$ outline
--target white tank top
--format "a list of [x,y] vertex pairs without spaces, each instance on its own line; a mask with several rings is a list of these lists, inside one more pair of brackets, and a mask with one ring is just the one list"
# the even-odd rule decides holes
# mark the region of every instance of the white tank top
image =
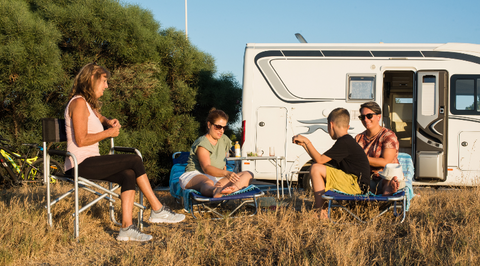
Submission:
[[[74,130],[72,126],[72,120],[70,116],[68,111],[70,103],[75,99],[79,98],[83,96],[75,95],[69,102],[65,110],[64,116],[65,118],[67,141],[67,151],[75,155],[77,159],[77,163],[79,164],[87,158],[100,155],[99,150],[99,142],[88,146],[78,147],[75,138]],[[88,103],[87,101],[86,103],[89,113],[88,122],[88,126],[87,130],[88,134],[95,134],[100,132],[104,130],[103,126],[99,119]],[[69,156],[68,160],[65,160],[65,172],[73,167],[73,160]]]

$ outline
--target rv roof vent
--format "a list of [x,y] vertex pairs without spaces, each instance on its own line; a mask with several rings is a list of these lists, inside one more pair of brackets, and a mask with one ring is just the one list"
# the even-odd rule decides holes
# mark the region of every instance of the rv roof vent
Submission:
[[307,42],[304,38],[300,33],[296,33],[295,35],[299,42],[302,43],[307,43]]

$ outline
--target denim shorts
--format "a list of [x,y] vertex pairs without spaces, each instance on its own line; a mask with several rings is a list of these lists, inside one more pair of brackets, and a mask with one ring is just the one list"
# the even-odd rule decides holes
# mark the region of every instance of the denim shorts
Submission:
[[203,175],[213,181],[214,185],[218,182],[218,180],[222,179],[224,177],[216,177],[206,174],[202,173],[197,170],[193,170],[195,171],[191,171],[183,173],[179,178],[179,182],[182,189],[185,189],[186,185],[196,176],[199,175]]

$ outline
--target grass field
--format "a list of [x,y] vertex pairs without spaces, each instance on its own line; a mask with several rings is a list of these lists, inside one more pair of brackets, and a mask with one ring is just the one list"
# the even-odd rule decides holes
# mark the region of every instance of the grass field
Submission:
[[[32,186],[0,190],[0,265],[7,265],[438,265],[478,265],[480,261],[480,189],[447,190],[415,189],[421,195],[414,198],[405,223],[393,226],[391,216],[366,225],[334,225],[328,222],[319,222],[311,210],[312,200],[310,196],[296,193],[292,199],[287,199],[285,207],[263,210],[255,217],[214,221],[204,219],[194,220],[189,215],[184,223],[170,225],[150,225],[144,229],[155,238],[148,243],[120,242],[115,241],[119,229],[107,217],[107,204],[98,205],[80,216],[80,238],[78,242],[73,239],[72,198],[54,206],[54,225],[52,229],[46,224],[45,187]],[[174,201],[167,192],[157,192],[158,197],[175,211],[182,212],[181,206]],[[68,188],[57,184],[52,187],[57,193]],[[82,202],[86,201],[89,195],[82,193]],[[369,207],[369,211],[373,213],[375,208]],[[145,214],[148,219],[149,209]]]

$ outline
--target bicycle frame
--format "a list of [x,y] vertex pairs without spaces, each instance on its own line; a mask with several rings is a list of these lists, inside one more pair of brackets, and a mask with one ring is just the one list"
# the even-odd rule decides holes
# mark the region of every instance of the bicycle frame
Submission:
[[[7,171],[9,175],[13,178],[16,183],[20,179],[25,180],[25,171],[27,166],[32,166],[33,162],[35,162],[38,158],[38,152],[35,157],[29,158],[25,156],[21,156],[20,154],[13,152],[8,149],[4,147],[0,147],[0,160],[3,166]],[[15,162],[16,158],[20,163],[20,165]]]
[[7,159],[3,157],[2,153],[0,153],[0,161],[2,165],[6,170],[8,174],[13,179],[12,181],[16,183],[18,183],[17,175],[14,173],[9,164],[7,164]]

